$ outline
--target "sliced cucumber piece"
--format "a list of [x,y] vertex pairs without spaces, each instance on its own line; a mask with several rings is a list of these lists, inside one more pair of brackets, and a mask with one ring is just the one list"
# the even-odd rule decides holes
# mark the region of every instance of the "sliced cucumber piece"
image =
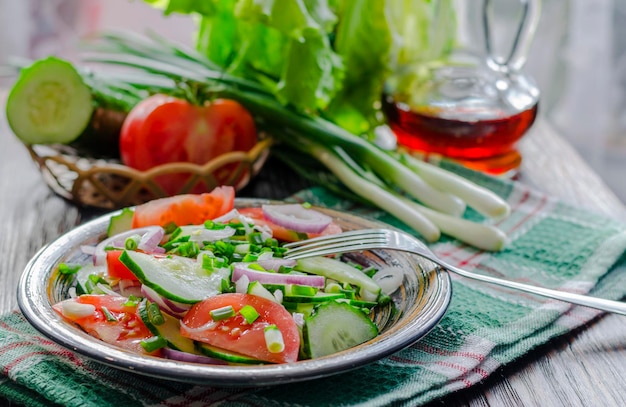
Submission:
[[282,298],[284,302],[309,303],[318,303],[333,300],[346,298],[345,294],[341,293],[329,293],[319,292],[314,295],[310,296],[300,295],[286,295]]
[[266,364],[268,363],[254,358],[249,356],[230,351],[220,348],[204,343],[200,342],[196,342],[196,346],[199,352],[204,355],[210,357],[226,361],[233,364]]
[[196,260],[178,256],[156,257],[140,252],[125,250],[120,257],[120,261],[143,283],[161,295],[171,300],[183,303],[192,304],[221,293],[222,279],[229,279],[230,269],[226,267],[214,270],[210,273],[203,269]]
[[269,300],[274,302],[278,302],[275,296],[265,287],[261,283],[257,281],[252,281],[248,286],[247,293],[250,294],[265,298]]
[[358,269],[339,260],[326,257],[312,257],[298,260],[295,269],[301,271],[326,277],[343,283],[347,283],[355,285],[372,294],[375,298],[381,293],[381,287],[371,278]]
[[128,208],[124,208],[119,214],[111,217],[108,224],[107,233],[108,237],[110,237],[129,230],[132,228],[132,222],[134,214],[133,210]]
[[312,358],[316,358],[332,354],[352,347],[372,339],[378,335],[378,328],[362,311],[348,304],[334,301],[329,301],[320,305],[312,316],[306,318],[303,330],[304,348],[306,354]]
[[196,349],[194,341],[181,335],[180,332],[180,321],[176,318],[164,312],[160,313],[165,321],[162,324],[156,325],[151,321],[148,310],[150,303],[148,300],[144,299],[139,305],[137,310],[141,319],[149,330],[155,335],[159,335],[167,341],[168,347],[177,350],[193,354],[200,354]]
[[90,88],[85,84],[77,71],[69,62],[53,57],[49,57],[37,61],[27,68],[22,69],[8,96],[6,107],[7,120],[15,135],[23,142],[27,144],[49,144],[58,143],[67,144],[79,137],[90,121],[94,110]]

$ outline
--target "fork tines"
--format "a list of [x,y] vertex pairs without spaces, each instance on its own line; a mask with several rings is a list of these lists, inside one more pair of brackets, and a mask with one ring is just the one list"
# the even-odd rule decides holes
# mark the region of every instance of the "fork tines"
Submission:
[[324,236],[297,242],[289,243],[284,246],[288,249],[285,254],[285,258],[289,258],[293,259],[300,258],[318,256],[377,248],[387,243],[387,234],[385,230],[379,229],[366,229],[345,232],[340,234]]

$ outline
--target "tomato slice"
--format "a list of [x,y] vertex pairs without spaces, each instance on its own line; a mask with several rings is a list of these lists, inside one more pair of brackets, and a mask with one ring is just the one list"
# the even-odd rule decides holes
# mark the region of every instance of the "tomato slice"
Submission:
[[268,226],[272,231],[273,237],[281,241],[289,242],[302,240],[325,235],[341,233],[342,229],[340,225],[333,221],[320,233],[307,233],[299,232],[280,226],[264,217],[262,208],[258,207],[254,207],[250,208],[237,209],[240,213],[254,220],[255,224]]
[[198,194],[187,194],[158,199],[137,206],[133,215],[132,228],[136,228],[155,225],[163,227],[173,223],[179,226],[190,225],[194,224],[198,225],[227,213],[234,208],[234,204],[235,192],[233,187],[229,186],[221,186],[208,193]]
[[138,280],[136,276],[119,260],[119,258],[123,251],[121,250],[111,250],[106,252],[106,256],[107,270],[108,276],[114,279]]
[[[214,296],[194,305],[184,317],[183,322],[190,330],[181,329],[181,335],[224,349],[252,357],[264,361],[276,363],[287,363],[297,361],[300,344],[300,337],[298,329],[292,316],[282,305],[261,297],[248,294],[231,293]],[[281,353],[271,353],[268,349],[265,341],[264,328],[272,324],[276,325],[282,335],[285,347]],[[198,330],[196,329],[208,324],[212,319],[210,311],[227,306],[232,306],[237,315],[216,322],[216,325]],[[237,312],[246,305],[250,305],[259,313],[259,317],[250,324]]]
[[[53,309],[66,319],[77,324],[87,333],[107,343],[138,353],[147,353],[139,343],[143,340],[153,336],[137,314],[137,304],[130,303],[126,297],[109,295],[94,295],[88,294],[65,300],[54,305]],[[96,308],[92,314],[85,316],[72,316],[62,310],[70,302],[81,304],[91,304]],[[112,321],[108,319],[103,308],[107,310],[117,321]],[[160,351],[149,353],[152,355],[158,355]]]

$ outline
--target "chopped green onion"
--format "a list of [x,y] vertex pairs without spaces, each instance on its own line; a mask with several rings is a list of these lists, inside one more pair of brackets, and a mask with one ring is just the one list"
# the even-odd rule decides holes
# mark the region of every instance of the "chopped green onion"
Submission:
[[227,225],[221,222],[215,222],[211,220],[208,220],[204,222],[204,225],[205,229],[212,230],[220,230],[225,229]]
[[294,268],[292,266],[280,265],[277,271],[279,273],[287,274],[292,272]]
[[269,271],[267,270],[257,263],[252,263],[248,265],[249,268],[253,270],[260,271]]
[[271,353],[278,353],[283,352],[285,346],[283,337],[281,332],[276,325],[272,324],[264,328],[264,335],[267,349]]
[[223,293],[228,293],[235,292],[235,285],[231,283],[228,279],[222,279],[221,281],[220,288],[220,292]]
[[254,307],[250,305],[244,305],[240,310],[239,312],[244,318],[248,324],[252,324],[260,315]]
[[101,308],[103,313],[105,317],[108,322],[118,322],[118,320],[111,312],[107,307],[103,306]]
[[141,299],[133,295],[129,295],[128,299],[123,305],[127,307],[132,307],[137,306]]
[[242,260],[244,262],[252,262],[257,261],[259,256],[257,254],[248,252],[248,253],[245,254]]
[[266,247],[277,248],[279,244],[277,239],[275,238],[267,238],[264,243],[264,244]]
[[326,284],[324,291],[327,293],[340,293],[342,289],[340,285],[338,283],[334,282],[328,282],[330,283]]
[[159,307],[158,304],[154,303],[150,303],[148,306],[147,310],[148,316],[149,321],[154,325],[158,326],[163,324],[165,321],[164,316],[163,316]]
[[378,269],[373,266],[369,266],[366,268],[362,269],[362,272],[371,278],[378,270]]
[[303,285],[293,284],[291,285],[290,286],[290,290],[292,295],[307,296],[313,296],[317,293],[317,289],[315,287]]
[[183,257],[194,258],[198,256],[200,249],[196,241],[189,241],[179,244],[174,250],[175,253]]
[[[181,229],[173,222],[170,222],[163,227],[165,232],[165,234],[172,234],[176,233],[177,229]],[[180,230],[178,230],[178,233],[180,233]]]
[[235,253],[236,253],[244,255],[250,251],[251,245],[248,243],[243,243],[235,246]]
[[158,335],[146,339],[141,341],[140,344],[146,352],[150,353],[167,346],[167,342],[162,336]]
[[74,274],[78,272],[82,266],[78,264],[77,264],[60,263],[58,267],[61,274],[67,275]]
[[309,209],[313,207],[312,206],[309,202],[306,202],[302,203],[302,205],[305,209]]
[[206,253],[203,253],[201,262],[202,268],[208,271],[213,271],[217,269],[225,267],[228,263],[227,260],[221,257],[217,257],[210,255]]
[[250,243],[256,244],[258,245],[262,245],[264,240],[261,232],[253,232],[248,235],[248,239]]
[[222,320],[235,316],[235,312],[232,306],[228,304],[228,306],[221,307],[210,311],[210,314],[213,320],[216,321]]
[[135,234],[125,239],[124,245],[125,249],[130,250],[136,250],[141,239],[141,235]]

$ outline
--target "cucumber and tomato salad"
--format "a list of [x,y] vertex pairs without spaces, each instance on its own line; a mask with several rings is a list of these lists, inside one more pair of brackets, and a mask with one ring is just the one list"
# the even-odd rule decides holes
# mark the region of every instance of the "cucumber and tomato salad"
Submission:
[[[305,359],[322,357],[363,343],[377,336],[378,328],[369,317],[371,310],[388,299],[371,277],[357,266],[332,258],[299,261],[283,259],[282,239],[302,239],[341,231],[340,226],[330,217],[306,205],[296,204],[269,205],[258,208],[235,209],[233,187],[219,187],[209,193],[182,195],[157,200],[126,210],[111,218],[108,237],[93,248],[83,250],[92,254],[93,262],[79,267],[59,267],[59,272],[74,273],[76,295],[53,306],[60,315],[101,340],[136,352],[199,363],[239,364],[290,363]],[[277,240],[275,230],[282,237]]]
[[[26,144],[72,144],[82,152],[96,156],[112,151],[127,166],[142,171],[173,162],[186,162],[202,165],[223,154],[234,151],[247,152],[257,144],[257,129],[252,115],[239,103],[231,99],[197,100],[186,99],[158,93],[148,95],[137,92],[142,98],[134,94],[123,107],[111,106],[111,101],[117,102],[122,94],[119,90],[96,89],[97,85],[104,86],[95,80],[86,80],[85,75],[69,62],[55,57],[48,57],[37,61],[22,69],[8,96],[6,108],[7,120],[16,137]],[[169,174],[158,177],[156,181],[168,195],[176,194],[189,178],[189,174]],[[222,173],[216,175],[218,182],[228,179],[232,167],[225,166]],[[193,192],[206,192],[205,187],[199,183]],[[110,97],[102,97],[105,92],[113,93]]]

